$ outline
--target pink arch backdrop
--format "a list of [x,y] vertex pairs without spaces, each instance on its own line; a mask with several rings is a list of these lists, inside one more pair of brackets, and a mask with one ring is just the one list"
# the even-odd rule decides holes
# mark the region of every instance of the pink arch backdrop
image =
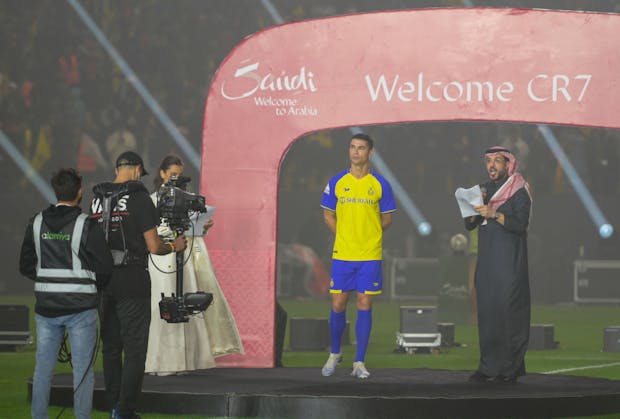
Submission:
[[[205,109],[202,152],[201,191],[216,208],[217,225],[206,239],[218,278],[235,315],[247,353],[220,358],[219,366],[270,367],[274,366],[274,327],[276,248],[277,188],[280,163],[290,143],[305,133],[329,128],[414,121],[477,120],[551,123],[614,127],[620,126],[620,52],[620,16],[609,14],[513,9],[424,9],[343,16],[281,25],[252,35],[235,48],[221,65],[211,85]],[[319,205],[320,196],[309,198],[307,205]]]

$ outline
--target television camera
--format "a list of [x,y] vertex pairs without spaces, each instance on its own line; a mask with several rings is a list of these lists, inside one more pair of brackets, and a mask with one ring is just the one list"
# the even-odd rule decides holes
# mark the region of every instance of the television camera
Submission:
[[[158,192],[158,203],[157,207],[161,220],[166,223],[176,234],[182,234],[192,228],[191,216],[196,213],[206,212],[204,196],[188,192],[186,188],[191,179],[187,177],[173,177],[166,183],[162,184]],[[159,304],[161,318],[169,323],[175,323],[188,322],[189,316],[205,311],[213,301],[213,294],[204,292],[183,293],[183,252],[176,252],[176,294],[166,297],[163,292]]]
[[162,184],[158,192],[158,209],[160,218],[164,220],[172,230],[180,234],[189,229],[192,225],[190,216],[194,213],[206,212],[205,203],[205,198],[200,195],[188,192],[186,189],[187,185],[191,180],[189,177],[181,176],[180,177],[172,176],[167,183]]

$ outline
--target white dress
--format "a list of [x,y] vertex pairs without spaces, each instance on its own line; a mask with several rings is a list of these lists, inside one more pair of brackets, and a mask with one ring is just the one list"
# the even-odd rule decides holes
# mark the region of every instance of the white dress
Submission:
[[[215,367],[215,357],[233,353],[243,353],[243,347],[236,323],[214,273],[205,243],[202,236],[188,237],[188,246],[184,253],[183,286],[183,292],[194,292],[198,290],[213,293],[213,303],[205,312],[190,316],[188,323],[168,323],[160,318],[159,307],[162,291],[166,297],[176,292],[176,259],[174,253],[166,255],[149,255],[149,271],[151,279],[151,305],[152,309],[145,372],[166,375]],[[160,226],[157,232],[162,236],[170,235],[170,229],[166,226]],[[156,202],[156,196],[152,193],[151,198]]]

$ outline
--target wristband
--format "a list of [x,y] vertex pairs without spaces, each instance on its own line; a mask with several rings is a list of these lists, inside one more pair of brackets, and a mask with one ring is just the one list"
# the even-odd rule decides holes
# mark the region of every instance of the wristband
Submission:
[[174,253],[176,251],[175,248],[174,244],[172,243],[168,243],[168,245],[169,245],[171,249],[171,253]]

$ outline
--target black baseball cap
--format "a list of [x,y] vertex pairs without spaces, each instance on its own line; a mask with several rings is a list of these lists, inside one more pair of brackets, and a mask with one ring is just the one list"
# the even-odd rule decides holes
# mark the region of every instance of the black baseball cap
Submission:
[[145,168],[142,158],[136,153],[132,151],[126,151],[119,155],[116,161],[116,167],[125,166],[123,165],[132,166],[136,166],[140,165],[142,167],[142,171],[141,176],[149,175]]

